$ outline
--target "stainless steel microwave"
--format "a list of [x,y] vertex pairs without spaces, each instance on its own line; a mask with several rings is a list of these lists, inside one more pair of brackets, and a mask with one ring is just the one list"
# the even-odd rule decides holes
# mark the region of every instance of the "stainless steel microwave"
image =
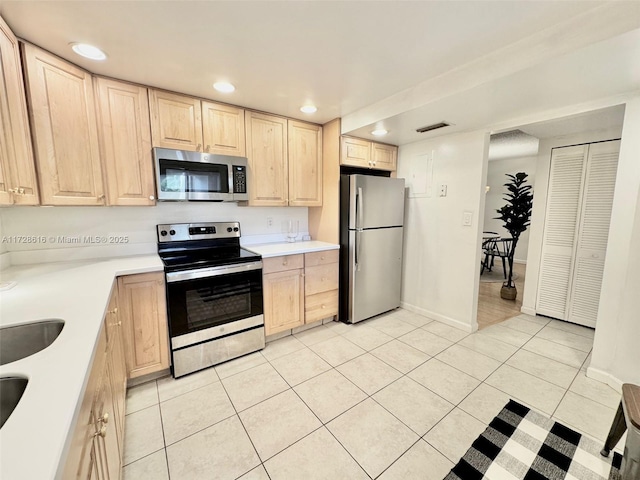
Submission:
[[153,148],[156,173],[157,197],[159,201],[241,201],[248,200],[247,187],[247,159],[242,157],[210,154],[161,148]]

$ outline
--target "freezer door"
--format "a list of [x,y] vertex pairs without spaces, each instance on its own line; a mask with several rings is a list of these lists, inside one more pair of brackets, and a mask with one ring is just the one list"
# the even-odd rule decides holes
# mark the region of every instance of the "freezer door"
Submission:
[[403,227],[349,231],[349,255],[350,265],[348,319],[348,323],[355,323],[400,306],[403,231]]
[[397,226],[402,226],[404,217],[404,197],[405,179],[360,175],[350,175],[349,229],[360,229]]

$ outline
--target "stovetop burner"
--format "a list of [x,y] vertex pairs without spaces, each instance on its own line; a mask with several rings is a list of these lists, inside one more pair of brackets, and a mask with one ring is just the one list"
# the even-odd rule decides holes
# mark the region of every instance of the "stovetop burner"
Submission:
[[242,248],[239,243],[240,233],[240,226],[238,222],[210,222],[206,223],[174,224],[163,224],[157,226],[158,240],[158,253],[165,266],[165,271],[189,270],[199,268],[245,263],[260,260],[261,256]]

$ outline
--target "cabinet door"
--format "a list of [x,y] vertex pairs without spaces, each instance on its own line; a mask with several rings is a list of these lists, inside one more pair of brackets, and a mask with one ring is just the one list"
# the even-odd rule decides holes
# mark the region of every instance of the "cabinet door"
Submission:
[[151,117],[151,126],[153,146],[167,148],[192,151],[202,151],[202,145],[203,141],[202,132],[201,104],[199,99],[157,90],[149,90],[149,98]]
[[288,206],[288,177],[287,154],[287,119],[253,112],[246,112],[246,121],[247,150],[248,160],[249,204],[256,206]]
[[322,127],[312,124],[292,120],[288,120],[288,140],[289,144],[288,153],[289,179],[289,206],[322,206]]
[[[0,204],[12,204],[35,205],[39,203],[39,198],[26,104],[26,100],[18,44],[18,40],[0,17],[0,144]],[[14,194],[9,194],[8,189],[13,189]]]
[[132,378],[164,370],[169,367],[168,327],[167,321],[164,276],[162,272],[120,277],[118,286],[120,306],[119,313],[122,313],[123,331],[125,342],[128,378]]
[[236,107],[204,101],[202,103],[202,118],[203,128],[204,152],[209,153],[246,157],[245,120],[245,110]]
[[371,159],[373,168],[382,170],[395,171],[397,166],[397,147],[395,146],[382,144],[373,142],[371,145]]
[[114,392],[112,388],[113,382],[113,374],[111,364],[108,360],[103,371],[102,387],[99,391],[94,409],[97,429],[100,432],[96,439],[95,447],[99,456],[102,461],[101,469],[105,479],[114,480],[119,480],[122,466],[122,458],[120,452],[120,444],[123,440],[118,438],[115,422],[115,409]]
[[96,84],[99,130],[102,156],[105,168],[108,205],[155,205],[155,195],[153,161],[151,149],[151,135],[147,89],[139,86],[103,78],[95,78]]
[[123,454],[124,423],[125,411],[126,385],[127,380],[121,316],[119,309],[118,286],[116,282],[112,291],[105,320],[107,334],[108,346],[107,362],[111,372],[111,387],[113,395],[113,424],[116,431],[116,435],[119,440],[120,454]]
[[104,205],[102,177],[91,74],[46,52],[31,45],[23,44],[24,55],[36,158],[40,180],[42,203],[49,205]]
[[348,137],[341,137],[341,141],[340,164],[343,165],[367,168],[371,168],[371,141]]
[[302,325],[304,321],[304,280],[302,268],[263,275],[263,285],[265,326],[266,336]]

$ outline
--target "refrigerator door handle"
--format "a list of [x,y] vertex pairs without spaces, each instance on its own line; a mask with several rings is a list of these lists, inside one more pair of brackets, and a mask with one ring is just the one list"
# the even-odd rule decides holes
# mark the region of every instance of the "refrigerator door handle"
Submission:
[[363,219],[363,194],[362,187],[358,187],[357,192],[357,200],[356,223],[356,229],[361,229],[363,224],[362,217]]
[[357,229],[355,232],[355,257],[354,261],[355,265],[355,270],[358,271],[360,270],[359,258],[360,256],[360,243],[359,238],[362,231],[362,229]]

